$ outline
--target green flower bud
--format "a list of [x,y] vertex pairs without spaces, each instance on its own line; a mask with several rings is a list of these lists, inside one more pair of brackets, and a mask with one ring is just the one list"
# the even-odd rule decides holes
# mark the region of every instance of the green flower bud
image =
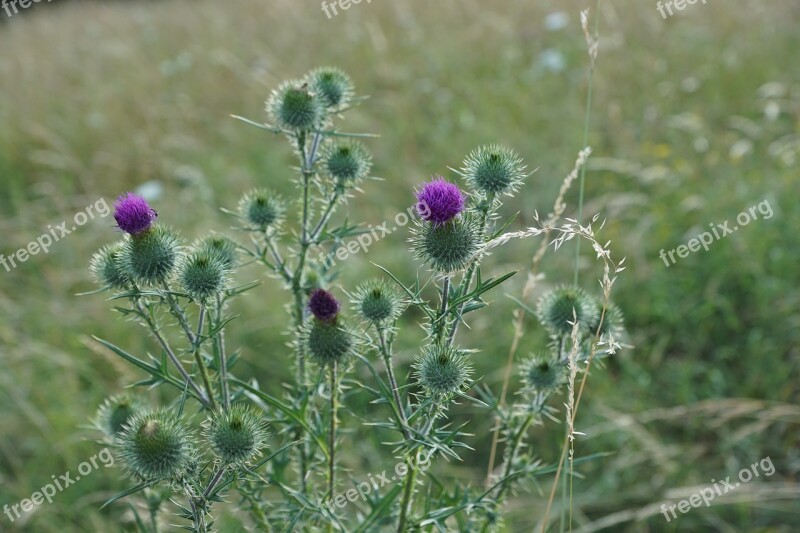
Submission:
[[120,433],[133,416],[145,409],[144,405],[140,401],[129,395],[123,394],[106,399],[99,409],[95,418],[95,426],[102,431],[109,437],[114,437]]
[[[571,323],[577,319],[581,332],[588,332],[590,325],[597,322],[596,307],[593,301],[581,288],[572,286],[561,286],[543,295],[538,302],[537,311],[537,316],[542,325],[555,335],[569,335],[573,329]],[[576,314],[573,318],[573,309]]]
[[525,387],[526,391],[534,393],[550,393],[555,391],[565,382],[567,369],[565,364],[554,357],[540,356],[534,356],[522,363],[521,368],[522,380]]
[[352,187],[360,180],[368,176],[372,165],[372,159],[370,154],[363,144],[350,140],[339,140],[324,146],[321,159],[323,170],[335,181],[337,189],[342,192]]
[[255,189],[245,194],[239,202],[239,211],[241,218],[245,220],[253,229],[263,231],[270,227],[276,226],[282,221],[285,209],[282,199],[277,195],[265,189]]
[[225,464],[232,464],[243,465],[258,457],[266,446],[267,432],[262,414],[254,409],[241,404],[236,404],[227,412],[218,413],[207,421],[205,435],[210,443],[213,454]]
[[512,194],[519,187],[526,175],[525,172],[526,168],[521,158],[513,151],[503,146],[497,145],[481,146],[472,151],[463,162],[461,173],[475,191],[485,194],[497,195],[502,194]]
[[307,84],[301,81],[288,81],[279,86],[271,95],[266,104],[267,111],[277,126],[283,129],[295,131],[309,131],[318,128],[325,118],[324,103],[309,88]]
[[193,249],[218,255],[225,265],[225,268],[231,269],[237,265],[237,246],[235,242],[228,238],[220,235],[211,235],[198,240],[193,245]]
[[323,67],[313,70],[308,76],[308,83],[311,89],[321,100],[330,111],[336,111],[345,107],[350,103],[354,93],[354,87],[351,78],[341,70],[333,67]]
[[139,233],[126,237],[125,244],[121,260],[128,275],[139,284],[151,285],[160,284],[169,278],[176,264],[180,247],[179,237],[172,229],[159,225],[154,225],[148,229]]
[[133,416],[118,441],[121,455],[128,471],[136,478],[146,480],[174,479],[182,474],[190,467],[194,457],[193,443],[190,431],[177,420],[172,413],[165,410],[146,411]]
[[418,225],[412,240],[414,249],[418,258],[438,272],[447,273],[464,269],[474,257],[479,247],[478,231],[471,217],[467,216],[461,216],[440,224],[424,222]]
[[352,301],[355,311],[365,320],[380,326],[392,324],[399,316],[403,308],[400,298],[392,286],[382,280],[368,280],[356,288]]
[[93,255],[90,264],[90,269],[96,280],[106,288],[119,289],[121,290],[126,289],[130,286],[130,280],[126,272],[122,261],[123,251],[125,246],[124,241],[120,241],[105,246]]
[[305,348],[312,358],[321,366],[331,365],[335,362],[340,363],[345,360],[354,353],[356,345],[356,336],[349,330],[340,317],[329,320],[322,320],[312,316],[307,321],[304,328],[303,340]]
[[594,315],[595,319],[588,324],[588,333],[594,335],[600,327],[600,338],[611,336],[618,340],[624,333],[624,318],[619,307],[612,303],[609,303],[601,325],[600,322],[602,307],[602,301],[593,298],[593,303],[595,311]]
[[177,280],[182,289],[195,301],[202,302],[222,291],[226,288],[228,277],[228,272],[225,259],[219,252],[204,250],[193,250],[180,259],[177,270]]
[[459,391],[466,385],[472,370],[467,357],[460,351],[448,346],[433,345],[425,348],[421,355],[417,358],[414,366],[418,382],[431,396],[446,396]]

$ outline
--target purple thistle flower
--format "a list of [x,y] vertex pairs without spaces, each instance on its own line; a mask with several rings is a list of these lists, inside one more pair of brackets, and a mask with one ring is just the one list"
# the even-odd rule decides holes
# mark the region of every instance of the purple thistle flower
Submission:
[[308,306],[312,314],[318,319],[324,321],[328,321],[334,319],[337,315],[340,309],[340,304],[330,292],[322,289],[315,289],[311,294],[309,299]]
[[115,208],[114,217],[120,229],[132,235],[137,234],[150,228],[157,215],[156,211],[152,209],[144,198],[138,195],[129,192],[118,197],[115,203]]
[[465,197],[458,187],[439,176],[430,182],[424,184],[422,188],[416,195],[418,201],[416,208],[419,214],[424,220],[438,224],[447,222],[463,211],[465,204]]

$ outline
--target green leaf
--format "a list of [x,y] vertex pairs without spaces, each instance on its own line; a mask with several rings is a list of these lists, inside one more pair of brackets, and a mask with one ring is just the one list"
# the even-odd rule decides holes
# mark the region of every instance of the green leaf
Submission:
[[119,493],[108,500],[102,505],[100,509],[102,509],[115,502],[125,497],[140,491],[153,485],[157,482],[153,481],[148,481],[129,488]]

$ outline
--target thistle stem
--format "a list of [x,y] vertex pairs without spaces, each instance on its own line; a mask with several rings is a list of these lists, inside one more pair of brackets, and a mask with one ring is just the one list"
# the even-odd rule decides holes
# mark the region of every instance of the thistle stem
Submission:
[[204,325],[206,310],[206,306],[203,302],[200,306],[198,321],[197,334],[196,334],[192,352],[203,382],[205,388],[207,393],[210,406],[214,411],[217,408],[215,399],[214,398],[213,389],[210,382],[205,363],[200,352],[200,347],[202,343],[202,332]]
[[411,434],[409,430],[406,416],[401,397],[400,397],[398,384],[395,376],[391,354],[391,344],[386,342],[385,331],[382,327],[378,327],[379,344],[382,357],[387,370],[387,374],[389,379],[396,410],[402,426],[402,431],[404,436],[407,440],[411,440]]
[[410,454],[406,457],[406,463],[409,469],[405,482],[403,497],[401,504],[401,509],[398,521],[397,533],[405,533],[407,528],[406,526],[411,507],[414,488],[416,482],[417,472],[416,466]]
[[334,361],[330,369],[330,423],[329,446],[329,483],[328,492],[329,498],[333,498],[335,486],[335,452],[336,430],[337,423],[336,422],[338,406],[338,362]]
[[[495,194],[489,194],[486,199],[480,210],[481,214],[478,231],[482,244],[485,240],[485,234],[490,212],[494,204]],[[469,289],[471,285],[473,277],[480,261],[480,257],[476,257],[471,263],[463,277],[459,289],[459,296],[464,295]],[[454,315],[448,338],[448,344],[452,344],[459,324],[461,313],[466,302],[463,302],[458,308]]]
[[[219,376],[222,402],[224,411],[230,410],[230,397],[228,381],[227,364],[226,349],[225,344],[224,329],[220,329],[216,337],[218,349],[219,365]],[[222,321],[222,316],[223,302],[221,296],[217,294],[217,305],[216,322],[218,327]]]
[[135,303],[140,314],[144,319],[153,334],[160,345],[181,375],[188,384],[193,390],[204,406],[210,408],[211,404],[206,396],[200,388],[194,382],[191,377],[183,367],[179,359],[161,334],[157,325],[153,320],[138,298]]

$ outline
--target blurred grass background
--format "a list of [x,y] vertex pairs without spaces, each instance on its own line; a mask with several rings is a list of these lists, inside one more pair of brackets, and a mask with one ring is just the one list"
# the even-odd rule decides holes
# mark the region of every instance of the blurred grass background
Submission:
[[[800,149],[799,5],[791,0],[698,3],[664,21],[652,2],[601,1],[601,39],[590,138],[594,153],[587,176],[587,217],[599,212],[608,221],[600,236],[628,266],[617,283],[616,301],[624,311],[633,346],[592,373],[577,429],[588,434],[575,446],[579,456],[608,450],[613,454],[583,467],[574,482],[573,524],[583,531],[796,531],[800,524],[798,477],[800,470],[800,287],[800,211],[796,208]],[[409,207],[413,185],[433,173],[448,174],[475,145],[498,141],[517,149],[536,172],[506,210],[519,213],[514,228],[528,226],[534,211],[547,212],[582,143],[587,56],[578,16],[584,1],[363,2],[328,20],[316,0],[170,1],[158,2],[52,2],[0,23],[0,252],[7,256],[94,202],[152,182],[164,190],[154,204],[162,220],[194,238],[212,229],[234,235],[219,207],[232,207],[246,189],[264,184],[292,196],[292,155],[283,140],[229,119],[231,113],[260,119],[268,90],[319,65],[336,65],[349,72],[368,101],[347,116],[346,129],[381,133],[370,145],[381,182],[369,182],[349,207],[350,218],[377,225]],[[103,296],[75,297],[93,287],[86,268],[91,252],[116,237],[111,217],[94,220],[10,272],[0,270],[0,504],[15,503],[98,452],[87,422],[105,396],[142,377],[91,341],[92,333],[139,354],[154,348],[147,335],[111,313]],[[278,283],[251,266],[239,278],[264,282],[237,305],[242,317],[230,327],[229,341],[241,347],[245,363],[236,368],[275,392],[292,371],[283,336],[285,296]],[[118,531],[129,517],[121,504],[99,512],[100,503],[126,485],[115,468],[91,474],[21,521],[0,520],[0,531]],[[476,315],[461,344],[476,348],[477,374],[498,391],[510,339],[513,304],[503,293],[520,294],[524,274],[493,294],[492,309]],[[683,498],[699,486],[732,474],[769,455],[777,471],[668,524],[651,504]],[[376,271],[372,260],[410,280],[417,269],[406,247],[407,232],[399,231],[343,264],[341,284],[345,289]],[[666,268],[657,255],[767,199],[775,213]],[[464,405],[475,450],[462,464],[440,468],[442,475],[480,483],[489,449],[491,419]],[[352,419],[348,424],[351,454],[342,459],[357,479],[395,464]],[[513,500],[507,531],[530,531],[541,516],[551,479],[543,478],[542,487]],[[487,274],[526,268],[538,242],[526,240],[498,249],[486,266]],[[563,429],[548,421],[533,439],[533,449],[546,463],[557,460]],[[545,259],[546,286],[571,280],[572,247]],[[414,357],[418,317],[409,315],[399,356],[404,375]],[[600,272],[585,246],[580,281],[594,291]],[[519,354],[538,349],[544,338],[531,324]],[[357,414],[373,408],[356,391],[349,400]],[[242,531],[233,516],[225,516],[222,531]],[[576,188],[568,196],[570,216],[577,201]]]

